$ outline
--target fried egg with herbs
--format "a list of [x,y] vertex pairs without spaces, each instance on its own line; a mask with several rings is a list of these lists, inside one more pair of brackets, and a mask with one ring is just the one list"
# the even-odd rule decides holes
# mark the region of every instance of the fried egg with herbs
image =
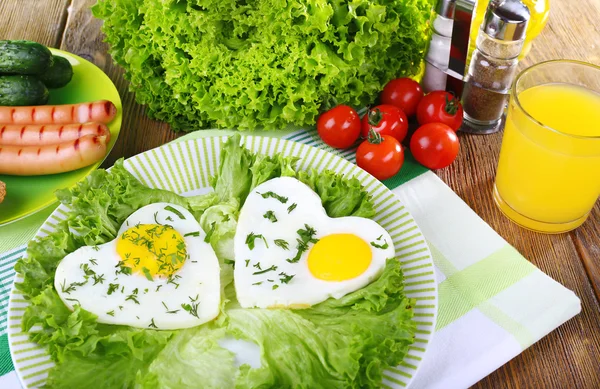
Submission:
[[55,288],[64,303],[71,309],[78,305],[98,316],[98,321],[102,323],[125,325],[142,328],[173,329],[193,327],[214,319],[219,314],[220,298],[220,269],[218,260],[210,244],[205,242],[206,235],[192,214],[186,209],[178,205],[166,203],[156,203],[142,207],[127,218],[119,230],[116,239],[101,245],[82,247],[67,255],[58,265],[55,275]]
[[297,308],[307,307],[321,302],[331,297],[338,298],[364,287],[375,279],[383,272],[387,259],[393,257],[395,252],[391,238],[386,230],[372,220],[360,217],[331,218],[327,215],[320,198],[312,189],[295,178],[283,177],[270,180],[253,189],[241,210],[234,240],[235,261],[234,278],[237,297],[241,307],[274,308],[278,307]]

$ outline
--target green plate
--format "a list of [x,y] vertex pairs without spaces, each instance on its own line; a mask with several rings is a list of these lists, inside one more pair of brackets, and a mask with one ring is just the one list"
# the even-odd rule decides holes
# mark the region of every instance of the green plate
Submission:
[[[0,181],[5,181],[7,188],[7,196],[0,206],[0,226],[20,219],[43,209],[56,201],[54,194],[55,190],[72,186],[98,167],[102,161],[95,164],[70,172],[41,176],[20,176],[0,175]],[[87,60],[67,52],[55,49],[50,49],[53,54],[67,58],[73,67],[74,74],[71,82],[63,88],[50,90],[49,104],[67,104],[94,101],[104,99],[112,101],[117,109],[117,116],[108,126],[111,133],[111,137],[107,150],[107,155],[115,144],[120,130],[122,119],[122,106],[119,94],[115,86],[105,73]]]

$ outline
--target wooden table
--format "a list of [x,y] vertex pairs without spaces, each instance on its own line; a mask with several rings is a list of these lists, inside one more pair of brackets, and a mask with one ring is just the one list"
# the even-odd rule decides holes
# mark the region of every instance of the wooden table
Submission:
[[[518,227],[505,218],[495,206],[492,197],[492,188],[502,134],[484,136],[461,135],[462,151],[457,161],[449,168],[436,172],[479,215],[535,265],[578,295],[583,305],[582,313],[559,328],[475,386],[479,388],[600,388],[600,204],[597,204],[589,219],[582,227],[571,233],[552,236],[533,233]],[[111,165],[118,157],[128,157],[171,141],[181,135],[170,130],[168,125],[148,119],[144,108],[136,103],[120,68],[113,64],[109,56],[100,31],[101,21],[94,19],[89,8],[96,0],[0,0],[0,7],[0,39],[28,39],[78,54],[94,63],[106,72],[116,85],[123,99],[123,125],[120,137],[105,165]],[[600,0],[553,0],[550,21],[543,33],[535,42],[529,55],[521,65],[522,68],[544,60],[560,58],[578,59],[600,65]]]

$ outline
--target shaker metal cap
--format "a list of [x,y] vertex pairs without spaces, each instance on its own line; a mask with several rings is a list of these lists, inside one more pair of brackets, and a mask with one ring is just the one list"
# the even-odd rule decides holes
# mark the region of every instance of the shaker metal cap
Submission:
[[435,13],[439,15],[448,19],[454,19],[455,13],[456,0],[438,0],[437,3],[435,10]]
[[516,41],[524,38],[530,16],[530,12],[527,6],[519,0],[492,0],[489,4],[485,16],[484,23],[482,26],[483,31],[491,37],[497,39],[507,41]]

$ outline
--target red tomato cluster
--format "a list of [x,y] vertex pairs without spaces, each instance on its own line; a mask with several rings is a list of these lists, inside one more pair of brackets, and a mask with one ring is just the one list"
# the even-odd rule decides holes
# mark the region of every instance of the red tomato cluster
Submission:
[[420,126],[414,133],[410,139],[409,145],[411,153],[418,162],[431,169],[439,169],[450,165],[459,153],[459,142],[456,132],[462,124],[463,110],[459,101],[453,94],[443,91],[434,91],[425,96],[419,83],[409,78],[392,79],[384,88],[380,97],[381,104],[369,109],[361,119],[357,112],[351,107],[340,105],[324,113],[318,118],[317,125],[318,133],[325,143],[335,148],[349,148],[360,138],[364,139],[357,149],[356,164],[380,180],[391,178],[399,172],[404,161],[404,153],[402,143],[407,136],[409,125],[409,117],[415,116]]

